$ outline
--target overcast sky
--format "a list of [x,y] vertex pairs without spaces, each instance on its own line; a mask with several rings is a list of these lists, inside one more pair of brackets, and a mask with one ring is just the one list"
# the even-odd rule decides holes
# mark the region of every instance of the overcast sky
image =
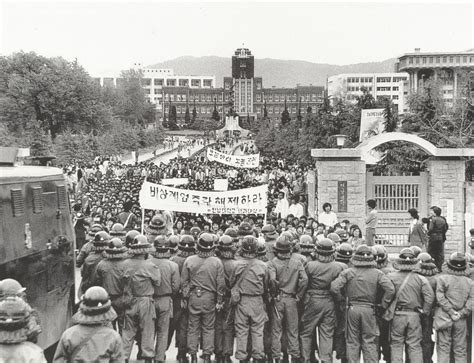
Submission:
[[241,2],[207,3],[119,2],[11,2],[1,0],[0,49],[2,56],[19,50],[36,52],[45,56],[61,56],[70,60],[75,58],[93,75],[114,72],[127,68],[137,62],[147,65],[186,55],[199,56],[210,55],[229,56],[244,43],[257,58],[297,59],[320,63],[345,64],[382,60],[400,55],[419,47],[424,51],[450,51],[465,50],[473,47],[473,3],[416,4],[402,3],[280,3],[271,2],[249,3]]

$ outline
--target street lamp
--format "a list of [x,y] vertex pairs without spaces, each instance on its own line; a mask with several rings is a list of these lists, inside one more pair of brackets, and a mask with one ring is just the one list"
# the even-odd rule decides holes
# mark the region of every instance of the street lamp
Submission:
[[338,134],[333,136],[336,138],[336,143],[338,147],[339,148],[341,149],[344,145],[347,138],[347,135],[342,134]]

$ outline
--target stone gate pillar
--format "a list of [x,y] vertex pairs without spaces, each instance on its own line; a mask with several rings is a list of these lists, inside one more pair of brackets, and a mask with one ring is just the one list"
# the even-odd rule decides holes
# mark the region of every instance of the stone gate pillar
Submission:
[[322,205],[326,202],[331,203],[333,210],[337,215],[339,220],[348,219],[351,223],[356,224],[364,231],[365,225],[366,205],[366,165],[365,161],[361,160],[361,155],[359,151],[354,149],[312,149],[312,155],[316,160],[317,207],[317,211],[316,215],[322,212]]
[[449,253],[464,250],[465,236],[464,219],[465,207],[464,189],[465,177],[465,160],[461,158],[441,158],[433,157],[429,159],[427,164],[429,172],[428,183],[428,195],[429,207],[434,206],[439,206],[442,210],[442,216],[446,217],[449,227],[446,244],[445,243],[446,259]]

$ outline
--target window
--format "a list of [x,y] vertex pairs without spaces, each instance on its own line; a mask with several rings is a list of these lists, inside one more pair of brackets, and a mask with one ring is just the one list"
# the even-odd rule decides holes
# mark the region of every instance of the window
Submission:
[[454,57],[450,57],[450,63],[454,63]]
[[418,64],[420,63],[420,58],[416,57],[415,59],[415,63]]
[[181,95],[179,94],[177,95],[176,96],[176,100],[179,102],[181,102]]
[[311,101],[314,101],[312,102],[316,101],[317,97],[316,94],[312,94],[311,97]]
[[393,82],[407,81],[406,80],[408,79],[405,77],[393,77]]
[[160,94],[161,92],[161,90],[159,89],[154,89],[154,94]]
[[427,58],[425,57],[422,58],[422,63],[425,64],[427,63]]
[[391,77],[377,77],[377,82],[378,82],[382,83],[391,82]]
[[440,57],[436,57],[436,63],[440,63],[440,59],[442,59]]
[[377,87],[377,91],[390,91],[391,89],[391,87]]
[[33,187],[33,211],[35,214],[42,213],[43,211],[43,201],[42,188],[40,187]]
[[443,57],[442,60],[443,63],[446,63],[447,61],[447,57]]
[[146,86],[150,86],[151,84],[151,79],[149,78],[143,78],[143,85]]
[[392,98],[394,100],[398,100],[399,98],[399,96],[397,95],[393,95]]
[[274,95],[270,94],[268,99],[270,100],[268,101],[273,101],[273,96]]
[[411,56],[409,59],[409,64],[413,64],[413,59]]
[[176,86],[176,79],[167,79],[166,84],[168,86]]
[[163,86],[164,82],[164,80],[162,79],[154,79],[154,85],[157,86]]
[[262,86],[261,82],[257,82],[256,84],[256,88],[257,90],[261,90]]
[[262,94],[258,93],[256,95],[256,100],[257,102],[261,102],[261,95]]
[[395,86],[391,89],[394,91],[398,91],[399,89],[399,87],[397,86]]
[[456,63],[460,63],[460,58],[458,55],[456,58]]
[[467,63],[467,56],[464,56],[463,58],[463,62],[466,63]]
[[279,95],[275,94],[274,97],[274,101],[277,102],[279,101]]
[[150,94],[150,89],[145,89],[144,92],[145,90],[145,94]]
[[211,88],[212,86],[212,80],[210,79],[204,79],[203,82],[203,87],[206,87]]
[[429,57],[429,63],[433,63],[433,57]]
[[188,80],[186,79],[180,79],[179,82],[179,86],[184,87],[188,86]]
[[170,101],[173,102],[175,98],[174,95],[175,94],[170,94]]
[[208,94],[206,98],[207,98],[207,102],[211,102],[212,101],[211,94]]
[[224,87],[227,91],[228,90],[230,89],[230,82],[225,82]]
[[182,96],[182,101],[186,101],[187,96],[188,95],[184,94]]

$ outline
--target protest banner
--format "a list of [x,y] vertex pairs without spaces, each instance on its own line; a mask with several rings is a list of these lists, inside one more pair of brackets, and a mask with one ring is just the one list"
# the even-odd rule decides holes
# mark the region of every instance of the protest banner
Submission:
[[255,168],[259,166],[260,158],[260,154],[244,155],[240,156],[228,154],[223,153],[211,148],[207,148],[207,157],[209,161],[216,161],[226,165],[234,167],[249,168]]
[[361,142],[373,135],[382,133],[383,131],[384,113],[384,109],[361,109],[361,114],[360,135],[359,139]]
[[226,179],[214,179],[214,190],[217,191],[224,191],[228,190],[228,180]]
[[182,189],[166,186],[145,181],[142,186],[139,196],[140,206],[143,209],[164,210],[180,212],[211,214],[265,214],[267,206],[267,185],[262,185],[257,187],[235,190],[219,192],[215,191],[199,191]]

